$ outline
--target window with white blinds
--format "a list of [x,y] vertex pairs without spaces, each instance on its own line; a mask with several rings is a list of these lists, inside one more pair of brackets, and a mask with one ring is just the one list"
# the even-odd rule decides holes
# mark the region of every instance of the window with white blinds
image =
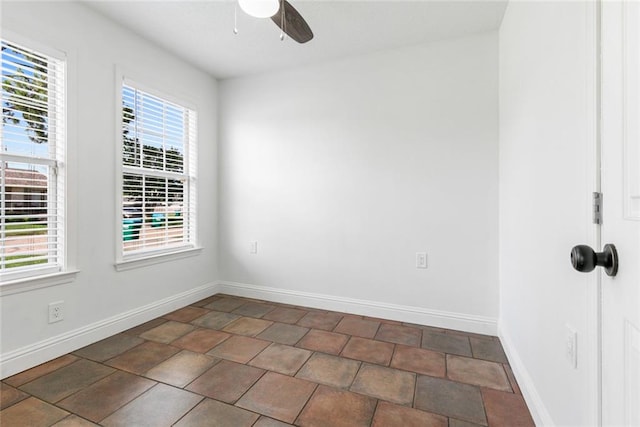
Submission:
[[31,49],[8,40],[1,40],[2,86],[1,96],[2,110],[2,130],[0,134],[0,282],[63,271],[64,266],[64,245],[65,241],[64,218],[64,159],[66,138],[65,133],[65,61]]
[[196,112],[190,109],[139,89],[132,83],[126,81],[122,88],[122,210],[121,223],[122,229],[121,244],[123,261],[194,247],[196,239],[195,219],[196,209]]

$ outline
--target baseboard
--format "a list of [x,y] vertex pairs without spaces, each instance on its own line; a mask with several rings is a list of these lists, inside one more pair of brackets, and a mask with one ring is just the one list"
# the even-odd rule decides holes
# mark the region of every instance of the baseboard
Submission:
[[511,368],[517,381],[534,421],[537,426],[551,427],[555,425],[538,392],[533,381],[520,357],[518,352],[515,348],[508,332],[502,325],[499,326],[498,334],[504,349]]
[[83,347],[183,307],[215,294],[219,292],[219,286],[215,283],[204,285],[179,294],[175,295],[88,325],[0,355],[0,380]]
[[311,293],[231,282],[218,282],[202,286],[149,304],[94,323],[0,355],[0,380],[83,347],[215,294],[220,293],[315,308],[338,311],[411,323],[458,330],[468,332],[492,335],[497,335],[497,320],[493,318],[456,313],[356,299],[330,295]]
[[418,307],[401,305],[322,294],[304,292],[225,281],[220,281],[217,286],[220,293],[282,303],[349,313],[437,327],[475,333],[493,335],[497,335],[497,319],[488,317],[426,309]]

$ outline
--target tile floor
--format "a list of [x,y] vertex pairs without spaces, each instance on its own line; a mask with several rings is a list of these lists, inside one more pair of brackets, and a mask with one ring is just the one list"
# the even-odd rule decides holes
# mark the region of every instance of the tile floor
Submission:
[[221,295],[216,295],[1,381],[0,424],[7,427],[30,426],[185,426],[274,427],[291,425],[337,427],[341,426],[412,427],[534,426],[498,338],[365,317]]

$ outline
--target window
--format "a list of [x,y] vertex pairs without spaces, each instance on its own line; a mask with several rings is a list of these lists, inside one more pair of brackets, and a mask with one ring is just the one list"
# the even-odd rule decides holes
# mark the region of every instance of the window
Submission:
[[2,130],[0,134],[0,278],[2,282],[59,272],[64,269],[65,229],[64,158],[66,141],[65,130],[65,62],[60,55],[54,57],[7,40],[1,39],[2,84],[1,99],[2,107]]
[[195,247],[195,204],[196,114],[193,110],[141,90],[136,85],[125,82],[122,88],[122,171],[121,260],[125,261],[168,252],[173,252]]

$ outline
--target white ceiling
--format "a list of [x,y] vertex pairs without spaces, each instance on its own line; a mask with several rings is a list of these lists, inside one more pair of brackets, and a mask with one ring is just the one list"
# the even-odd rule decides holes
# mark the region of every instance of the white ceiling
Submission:
[[498,29],[508,0],[492,1],[474,0],[470,1],[396,0],[385,1],[375,0],[364,1],[288,0],[305,19],[314,33],[314,39],[304,45],[288,39],[283,42],[279,39],[280,29],[269,19],[252,18],[237,9],[238,35],[233,34],[235,0],[178,0],[108,1],[83,0],[92,8],[218,78],[222,79],[318,63],[335,59]]

